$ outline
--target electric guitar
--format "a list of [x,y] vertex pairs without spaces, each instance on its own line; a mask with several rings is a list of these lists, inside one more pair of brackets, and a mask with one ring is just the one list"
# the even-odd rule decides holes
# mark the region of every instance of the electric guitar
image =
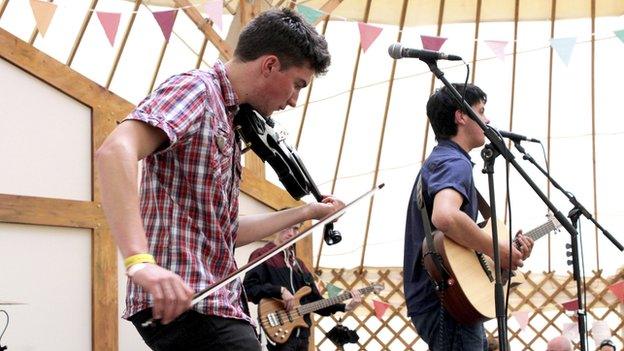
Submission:
[[[304,286],[294,294],[294,307],[289,311],[286,310],[283,301],[275,298],[269,298],[261,299],[258,308],[260,323],[267,337],[272,341],[280,344],[286,342],[289,338],[293,329],[297,327],[309,327],[303,317],[310,313],[336,304],[353,297],[350,291],[330,298],[319,300],[308,304],[300,305],[300,299],[311,292],[310,286]],[[371,292],[378,293],[384,289],[384,284],[375,283],[371,285],[358,290],[362,296]]]
[[[446,282],[447,288],[442,291],[438,291],[442,304],[455,320],[463,324],[469,325],[488,320],[496,317],[495,304],[495,278],[494,263],[492,259],[486,255],[460,245],[446,236],[440,231],[434,231],[433,236],[433,244],[442,259],[443,266],[449,276]],[[552,215],[548,215],[549,221],[524,234],[535,241],[545,235],[562,226]],[[424,265],[431,278],[435,281],[441,281],[442,277],[433,261],[434,255],[425,255],[429,250],[426,239],[424,240],[422,249]],[[515,276],[511,281],[512,288],[524,282],[524,278]],[[498,233],[508,233],[507,228],[503,222],[498,221]],[[483,229],[491,235],[491,221],[487,220]],[[506,277],[509,272],[503,272],[501,277]],[[514,244],[519,247],[517,240]],[[507,281],[504,288],[506,292]]]

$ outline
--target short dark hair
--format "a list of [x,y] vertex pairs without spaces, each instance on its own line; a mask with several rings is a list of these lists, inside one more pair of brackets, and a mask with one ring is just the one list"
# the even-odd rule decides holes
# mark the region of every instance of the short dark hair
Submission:
[[[457,110],[464,110],[453,98],[449,90],[446,86],[435,91],[430,97],[426,106],[427,115],[437,140],[442,139],[449,139],[457,134],[457,126],[455,122],[454,115]],[[487,102],[487,96],[480,88],[473,84],[453,83],[452,85],[462,94],[464,94],[464,98],[471,106],[480,101]]]
[[275,9],[264,12],[250,22],[241,32],[234,54],[235,58],[245,62],[252,61],[263,55],[270,54],[277,56],[283,70],[291,66],[302,67],[307,63],[314,70],[317,75],[326,73],[331,61],[326,40],[307,22],[297,13],[287,8],[279,10]]

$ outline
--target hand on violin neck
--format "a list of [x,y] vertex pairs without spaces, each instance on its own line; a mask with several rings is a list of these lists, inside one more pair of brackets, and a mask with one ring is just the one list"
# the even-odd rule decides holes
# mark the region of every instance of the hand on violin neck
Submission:
[[317,202],[311,203],[307,205],[310,210],[310,219],[321,219],[345,207],[344,202],[332,196],[324,196],[322,202]]

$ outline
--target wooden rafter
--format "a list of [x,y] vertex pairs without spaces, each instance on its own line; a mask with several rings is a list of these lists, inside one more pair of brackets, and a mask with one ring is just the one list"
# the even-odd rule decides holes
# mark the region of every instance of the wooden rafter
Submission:
[[197,27],[217,49],[223,57],[227,60],[231,59],[233,56],[233,49],[216,33],[212,27],[212,21],[204,18],[194,6],[187,0],[174,0],[174,1],[178,7],[182,8],[189,18],[195,23]]

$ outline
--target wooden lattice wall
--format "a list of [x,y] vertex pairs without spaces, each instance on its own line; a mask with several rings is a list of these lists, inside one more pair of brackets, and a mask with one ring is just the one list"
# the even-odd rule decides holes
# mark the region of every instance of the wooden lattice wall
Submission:
[[[315,334],[316,348],[320,350],[336,350],[335,345],[324,335],[342,319],[342,324],[356,331],[359,337],[358,345],[348,346],[344,349],[377,350],[427,350],[426,344],[420,339],[407,316],[402,286],[402,272],[400,268],[367,268],[360,274],[358,269],[349,270],[321,268],[318,272],[323,293],[323,281],[347,290],[363,287],[374,282],[384,283],[386,289],[377,296],[369,296],[365,298],[363,304],[353,312],[327,317],[315,316]],[[508,318],[510,344],[512,350],[544,350],[548,340],[562,333],[565,324],[573,322],[573,314],[564,310],[561,303],[575,298],[576,286],[571,274],[557,275],[553,272],[543,273],[530,273],[526,274],[526,282],[515,290],[510,296],[509,311],[529,311],[529,325],[522,331],[513,318]],[[603,320],[607,322],[613,334],[613,341],[621,346],[624,342],[624,305],[609,291],[608,286],[624,279],[624,269],[620,269],[618,274],[607,277],[599,270],[586,275],[586,284],[588,328],[592,326],[592,320]],[[390,304],[381,321],[375,315],[373,304],[374,298]],[[485,323],[488,336],[496,335],[496,320]]]

